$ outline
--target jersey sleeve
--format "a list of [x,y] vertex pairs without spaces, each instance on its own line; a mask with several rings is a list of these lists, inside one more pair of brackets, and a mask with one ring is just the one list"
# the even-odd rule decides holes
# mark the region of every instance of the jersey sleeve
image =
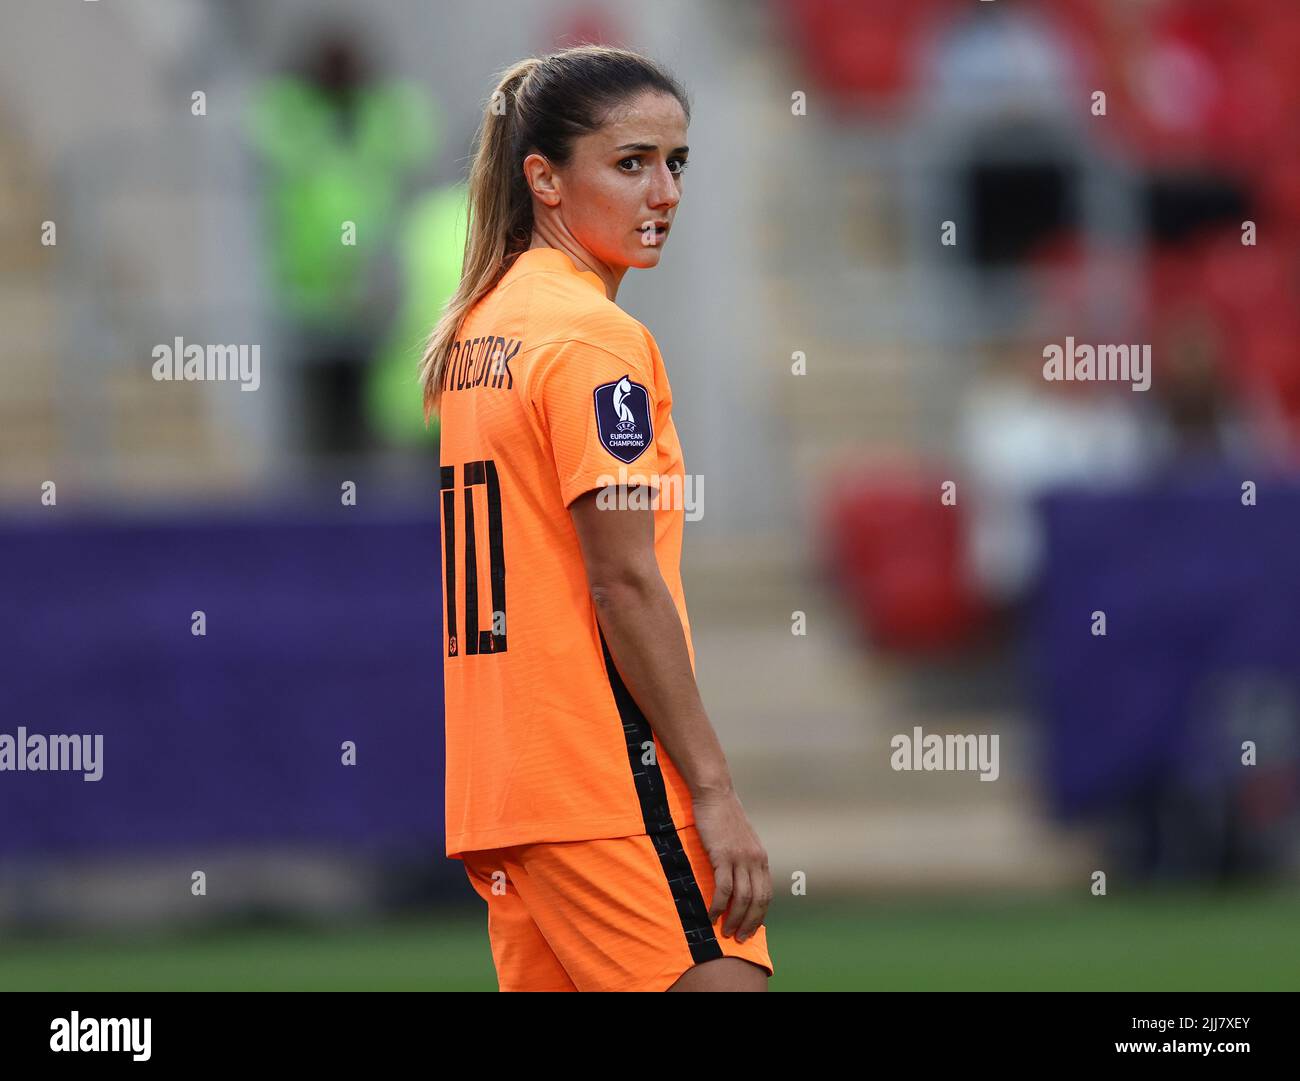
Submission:
[[533,368],[528,394],[536,422],[552,451],[560,489],[565,507],[585,492],[612,484],[640,484],[659,489],[660,455],[655,428],[657,397],[654,363],[648,348],[626,338],[613,350],[576,339],[548,347],[548,355]]

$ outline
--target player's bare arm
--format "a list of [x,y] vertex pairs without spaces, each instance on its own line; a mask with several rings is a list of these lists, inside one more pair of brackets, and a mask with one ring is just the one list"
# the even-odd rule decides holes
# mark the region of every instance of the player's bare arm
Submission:
[[654,557],[654,510],[634,508],[627,499],[618,500],[612,508],[598,503],[599,491],[590,491],[569,506],[582,551],[597,616],[620,676],[690,788],[697,827],[714,867],[716,887],[710,910],[711,919],[729,910],[723,933],[745,940],[763,923],[772,893],[767,856],[736,795],[722,748],[706,713],[694,677],[680,619]]

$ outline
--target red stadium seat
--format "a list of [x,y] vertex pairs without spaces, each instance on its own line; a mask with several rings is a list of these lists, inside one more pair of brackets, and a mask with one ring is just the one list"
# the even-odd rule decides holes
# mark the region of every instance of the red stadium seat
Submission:
[[906,87],[920,29],[936,11],[958,8],[957,0],[783,0],[780,6],[791,35],[801,54],[803,65],[819,86],[830,91],[843,106],[870,106],[893,97]]
[[969,642],[988,613],[965,584],[962,568],[964,537],[960,505],[946,506],[940,502],[942,478],[919,471],[866,474],[844,470],[824,492],[822,549],[833,581],[842,589],[848,606],[868,637],[880,648],[903,653],[926,654],[951,650]]

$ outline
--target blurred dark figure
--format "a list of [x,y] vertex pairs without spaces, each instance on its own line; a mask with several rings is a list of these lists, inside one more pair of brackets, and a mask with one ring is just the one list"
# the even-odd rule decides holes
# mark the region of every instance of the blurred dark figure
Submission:
[[[1285,871],[1300,814],[1300,706],[1294,681],[1270,672],[1215,673],[1202,682],[1194,696],[1189,739],[1174,763],[1134,788],[1108,821],[1111,850],[1129,873],[1161,880],[1225,882],[1264,879]],[[1253,764],[1243,765],[1247,745],[1253,747]]]
[[1235,389],[1224,375],[1229,348],[1214,320],[1201,311],[1186,309],[1169,315],[1156,330],[1156,375],[1152,383],[1152,393],[1165,421],[1168,440],[1165,452],[1174,462],[1203,461],[1235,457],[1246,451],[1246,434],[1235,398]]

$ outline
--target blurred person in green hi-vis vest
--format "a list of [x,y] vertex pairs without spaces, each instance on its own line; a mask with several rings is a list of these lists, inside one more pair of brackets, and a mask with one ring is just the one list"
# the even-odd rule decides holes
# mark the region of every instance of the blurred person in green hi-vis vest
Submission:
[[419,167],[432,158],[436,145],[436,109],[428,95],[412,82],[374,77],[355,33],[336,29],[315,36],[297,73],[268,77],[253,94],[247,130],[268,174],[265,181],[268,251],[277,304],[295,373],[293,395],[302,419],[305,449],[318,453],[355,451],[375,446],[379,433],[370,431],[364,406],[366,372],[393,314],[395,286],[389,271],[404,188]]
[[423,411],[423,390],[417,374],[430,325],[458,287],[462,272],[467,232],[467,188],[462,182],[428,193],[409,210],[401,229],[400,249],[404,288],[404,299],[391,336],[368,376],[367,407],[372,425],[394,443],[423,444],[436,442],[439,427],[436,414],[426,427]]

